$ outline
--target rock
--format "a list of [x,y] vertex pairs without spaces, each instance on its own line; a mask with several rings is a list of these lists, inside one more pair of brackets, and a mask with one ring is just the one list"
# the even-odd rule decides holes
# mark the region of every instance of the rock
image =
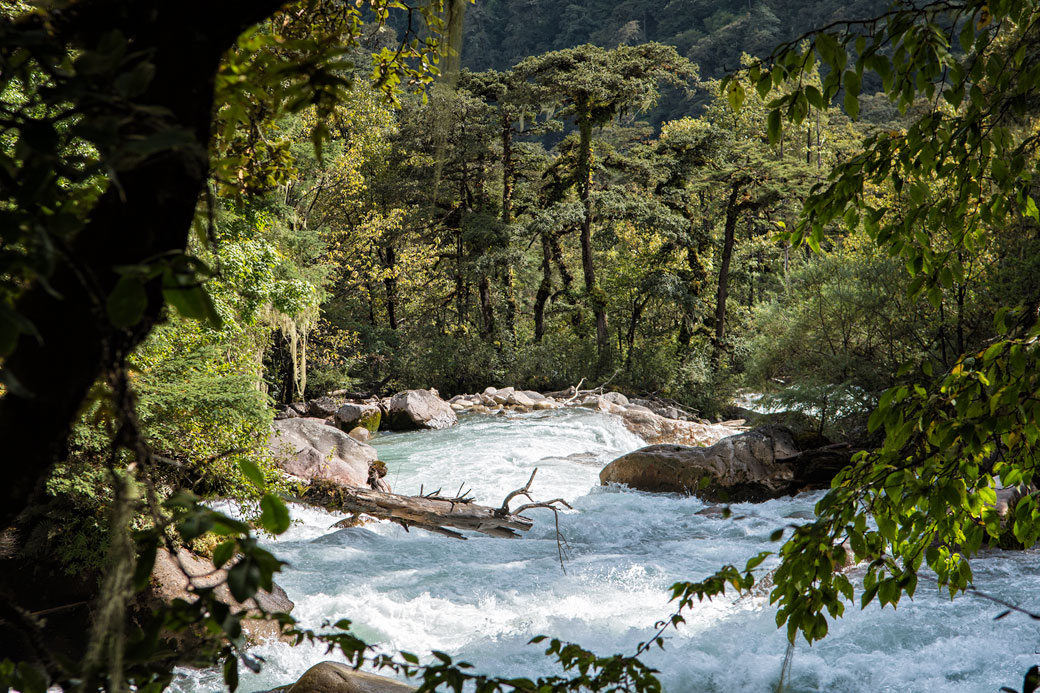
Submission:
[[547,399],[545,399],[535,402],[532,408],[537,411],[540,410],[545,410],[557,408],[559,405],[551,400]]
[[311,667],[290,687],[286,689],[286,693],[407,693],[417,690],[416,688],[389,678],[366,672],[356,670],[349,666],[337,662],[325,661]]
[[421,429],[440,429],[456,425],[458,421],[455,413],[448,404],[428,390],[408,390],[394,395],[388,406],[388,416],[391,430],[399,431]]
[[521,392],[513,392],[507,398],[506,403],[513,406],[531,407],[536,403],[525,394]]
[[340,406],[337,400],[330,396],[324,396],[307,401],[307,416],[317,418],[326,418],[334,415]]
[[298,418],[300,415],[296,410],[288,406],[283,409],[277,411],[274,417],[275,420],[279,420],[293,418]]
[[623,394],[619,392],[609,392],[602,395],[602,398],[607,401],[612,403],[624,406],[629,404],[628,398]]
[[361,426],[359,426],[349,431],[348,435],[361,443],[366,443],[371,439],[371,434],[369,430]]
[[643,406],[631,404],[624,407],[605,402],[605,406],[610,412],[619,415],[628,429],[651,444],[672,444],[694,446],[712,445],[725,438],[740,432],[740,428],[718,424],[709,424],[693,421],[683,421],[664,417]]
[[309,407],[306,402],[295,402],[289,404],[288,407],[296,412],[300,416],[307,416]]
[[382,415],[379,407],[375,404],[363,403],[359,404],[347,403],[337,409],[334,416],[337,427],[345,431],[349,431],[359,426],[366,428],[371,432],[375,432],[379,430]]
[[492,396],[498,392],[498,389],[494,387],[490,386],[489,386],[484,390],[483,394],[485,395]]
[[376,450],[370,446],[357,440],[336,428],[324,424],[321,420],[310,418],[297,418],[273,422],[274,433],[267,444],[273,452],[276,465],[288,473],[304,479],[323,479],[346,485],[362,487],[368,486],[370,464],[377,459]]
[[534,402],[542,401],[547,399],[546,396],[538,392],[529,390],[517,391],[522,393]]
[[643,491],[687,493],[714,502],[760,501],[782,496],[798,490],[800,485],[792,465],[776,459],[797,455],[798,451],[789,430],[779,427],[767,427],[727,438],[709,447],[698,448],[679,445],[652,445],[622,456],[606,466],[600,473],[601,484],[618,483]]
[[[189,580],[185,572],[190,576],[195,587],[216,587],[214,593],[219,601],[230,606],[234,613],[245,611],[251,615],[259,615],[261,609],[266,613],[290,612],[294,607],[283,589],[276,584],[271,592],[261,591],[253,598],[241,604],[232,597],[226,583],[228,573],[226,569],[215,570],[212,562],[183,549],[177,551],[176,558],[163,547],[157,551],[150,584],[138,598],[137,607],[149,611],[179,598],[192,603],[197,597],[188,591]],[[201,629],[171,633],[164,633],[163,637],[171,642],[190,662],[193,653],[205,641],[213,637]],[[255,643],[280,636],[282,631],[276,621],[247,618],[241,621],[243,630],[250,642]]]

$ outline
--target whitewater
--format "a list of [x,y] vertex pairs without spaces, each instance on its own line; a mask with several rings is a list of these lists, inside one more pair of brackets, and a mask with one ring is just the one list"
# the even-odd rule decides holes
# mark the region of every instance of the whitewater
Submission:
[[[461,541],[383,522],[347,529],[331,528],[343,516],[293,505],[293,527],[264,546],[290,565],[276,578],[296,605],[293,614],[303,626],[316,629],[343,618],[353,621],[355,633],[386,652],[411,651],[429,662],[431,650],[441,650],[490,674],[533,677],[559,671],[529,639],[541,633],[578,643],[600,654],[631,653],[654,632],[654,624],[673,612],[667,589],[676,581],[702,579],[728,562],[740,566],[754,553],[778,549],[770,534],[811,518],[818,493],[754,504],[736,504],[726,519],[699,499],[599,486],[598,473],[609,460],[646,444],[612,417],[580,408],[520,414],[463,417],[459,426],[439,431],[381,434],[372,441],[389,470],[388,478],[396,493],[440,490],[452,496],[462,484],[479,503],[494,506],[539,468],[532,490],[536,500],[564,497],[574,508],[558,517],[569,557],[561,569],[552,511],[532,509],[533,529],[517,540],[473,536]],[[888,608],[847,606],[845,618],[832,622],[828,638],[810,647],[803,640],[795,646],[787,691],[998,691],[1001,686],[1020,687],[1024,671],[1040,661],[1040,627],[1018,612],[996,621],[1002,607],[965,595],[952,600],[924,575],[913,600]],[[687,624],[667,633],[665,649],[645,655],[669,693],[776,690],[787,644],[766,596],[726,597],[699,604],[686,614]],[[1036,552],[989,552],[972,561],[977,589],[1034,611],[1040,611],[1040,573]],[[266,662],[258,675],[244,672],[239,691],[261,691],[292,682],[316,662],[337,658],[320,648],[268,642],[250,650]],[[220,672],[180,670],[172,691],[222,691]]]

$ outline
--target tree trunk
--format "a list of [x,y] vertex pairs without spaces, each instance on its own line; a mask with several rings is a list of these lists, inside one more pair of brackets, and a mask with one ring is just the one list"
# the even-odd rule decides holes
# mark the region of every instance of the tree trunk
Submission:
[[[388,276],[383,280],[386,297],[386,307],[389,327],[394,330],[398,329],[398,324],[396,314],[397,301],[396,280],[393,276]],[[387,275],[392,275],[392,271],[395,267],[395,252],[393,246],[388,245],[383,253],[384,267],[389,271]]]
[[717,362],[721,349],[724,336],[724,328],[730,264],[734,245],[736,224],[739,216],[739,210],[736,202],[742,186],[734,181],[727,205],[724,232],[724,243],[719,273],[716,302],[714,345],[714,354]]
[[47,288],[35,282],[16,302],[15,310],[33,324],[36,334],[23,334],[2,368],[8,391],[0,401],[0,435],[8,468],[0,498],[0,530],[9,526],[66,451],[67,439],[89,389],[106,374],[122,368],[128,354],[152,331],[164,308],[160,277],[146,283],[147,304],[140,321],[130,329],[114,328],[105,313],[105,301],[121,276],[114,267],[143,265],[185,250],[196,205],[210,171],[208,155],[213,106],[214,77],[222,55],[240,33],[278,8],[282,0],[230,0],[216,5],[195,1],[180,3],[152,2],[78,2],[64,9],[51,31],[71,38],[69,49],[92,48],[108,31],[121,31],[135,52],[149,55],[155,69],[151,84],[134,105],[169,115],[161,130],[181,128],[192,135],[195,146],[169,148],[115,170],[121,185],[110,185],[92,209],[84,228],[70,241],[67,253],[59,254]]
[[491,298],[490,283],[489,279],[486,274],[480,276],[479,287],[479,294],[481,306],[481,310],[482,326],[481,324],[482,336],[486,339],[491,339],[495,331],[494,311]]
[[580,240],[582,253],[582,264],[586,291],[591,303],[596,325],[596,337],[600,371],[606,370],[609,355],[609,349],[606,313],[604,303],[596,282],[591,243],[592,208],[591,203],[592,170],[591,151],[591,136],[592,126],[588,103],[581,103],[579,107],[582,115],[579,119],[580,138],[578,168],[578,193],[583,206],[583,215]]
[[534,309],[534,343],[540,343],[544,333],[544,312],[546,303],[551,293],[552,286],[551,281],[551,250],[547,232],[543,232],[541,236],[542,252],[542,279],[535,298]]

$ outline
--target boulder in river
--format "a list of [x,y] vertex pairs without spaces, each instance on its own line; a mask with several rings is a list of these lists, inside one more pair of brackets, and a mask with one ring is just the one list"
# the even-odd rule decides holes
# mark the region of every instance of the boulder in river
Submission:
[[378,458],[375,449],[336,428],[326,425],[321,419],[307,418],[276,420],[272,425],[274,430],[269,441],[276,465],[288,473],[307,480],[322,479],[349,486],[368,487],[371,464]]
[[742,430],[738,427],[669,418],[661,415],[644,406],[633,404],[622,405],[615,402],[620,398],[592,395],[582,400],[580,406],[620,416],[626,428],[651,444],[673,444],[691,446],[711,445]]
[[799,452],[789,430],[779,427],[766,427],[726,438],[708,447],[690,447],[679,445],[652,445],[627,454],[608,464],[599,474],[602,484],[619,483],[644,491],[687,493],[714,502],[760,501],[789,494],[803,487],[794,466],[783,458],[795,458]]
[[440,429],[456,425],[458,421],[455,413],[450,405],[430,390],[408,390],[395,394],[391,399],[387,408],[390,429],[397,431],[424,429]]
[[[289,613],[294,607],[283,589],[275,583],[271,592],[261,590],[252,598],[241,604],[233,598],[226,584],[228,571],[224,569],[215,570],[212,562],[184,549],[179,549],[175,556],[162,547],[157,552],[149,586],[137,598],[137,607],[146,612],[171,603],[178,598],[192,603],[197,597],[188,590],[189,576],[194,587],[215,587],[214,594],[219,601],[230,606],[233,613],[245,612],[249,615],[258,615],[262,612],[269,613]],[[164,638],[171,643],[180,655],[179,661],[192,662],[192,653],[209,635],[200,629],[164,634]],[[281,636],[281,628],[277,621],[255,618],[245,618],[240,622],[248,640],[254,643]]]
[[366,428],[369,432],[375,432],[379,430],[381,418],[381,411],[378,405],[373,403],[347,403],[337,409],[334,416],[336,426],[345,431],[350,431],[359,426]]
[[266,693],[409,693],[417,690],[416,688],[389,678],[367,672],[359,671],[349,666],[337,662],[325,661],[311,667],[292,686],[281,686]]

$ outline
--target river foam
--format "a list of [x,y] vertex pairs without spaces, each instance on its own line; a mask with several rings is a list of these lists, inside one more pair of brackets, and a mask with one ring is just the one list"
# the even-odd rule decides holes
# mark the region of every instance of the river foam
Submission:
[[[291,564],[278,579],[296,605],[294,615],[308,628],[348,617],[361,637],[390,651],[407,649],[427,659],[436,648],[475,665],[478,671],[530,676],[556,671],[529,638],[544,633],[579,643],[602,654],[631,651],[651,634],[654,623],[670,614],[667,589],[674,581],[703,578],[725,563],[741,564],[755,552],[777,548],[768,539],[773,530],[808,518],[818,494],[733,507],[732,518],[696,514],[706,506],[698,499],[598,486],[598,472],[607,461],[644,443],[611,417],[579,409],[493,417],[465,417],[460,427],[439,431],[379,435],[374,441],[397,492],[435,491],[453,494],[463,482],[480,503],[495,505],[539,468],[532,490],[536,498],[565,497],[575,508],[559,516],[569,558],[561,570],[552,512],[533,509],[534,528],[517,541],[475,536],[464,542],[380,522],[349,531],[330,529],[339,515],[293,506],[294,526],[267,547]],[[1026,668],[1039,661],[1040,631],[1020,614],[993,621],[1001,609],[981,600],[961,597],[952,602],[923,576],[914,600],[889,609],[848,607],[845,618],[832,623],[830,636],[810,648],[801,641],[794,650],[790,691],[997,691],[1002,684],[1017,687]],[[775,629],[775,612],[763,596],[703,602],[687,614],[687,624],[668,634],[665,650],[647,655],[669,693],[775,690],[786,648],[785,634]],[[1040,575],[1035,552],[993,553],[973,561],[978,588],[1035,610],[1040,608]],[[244,675],[240,691],[256,691],[291,682],[311,665],[328,657],[323,649],[268,643],[252,650],[267,661],[260,675]],[[175,690],[221,690],[218,672],[182,671]]]

